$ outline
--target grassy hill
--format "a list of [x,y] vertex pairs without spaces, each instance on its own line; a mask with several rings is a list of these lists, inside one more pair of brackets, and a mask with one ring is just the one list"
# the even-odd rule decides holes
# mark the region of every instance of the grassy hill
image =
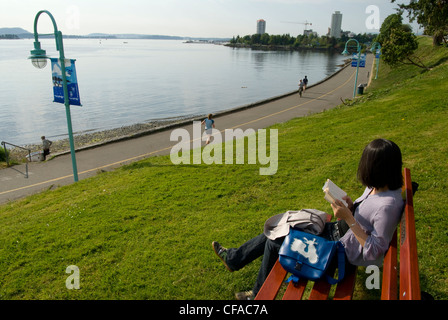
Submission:
[[[448,263],[446,216],[448,173],[448,89],[448,51],[446,47],[432,48],[430,39],[421,37],[419,53],[433,70],[425,72],[407,65],[393,71],[381,63],[379,76],[363,97],[352,103],[316,115],[296,119],[271,127],[279,132],[279,161],[277,174],[270,176],[259,176],[259,165],[172,165],[169,156],[154,157],[63,187],[0,206],[0,299],[233,299],[234,292],[252,288],[260,263],[259,259],[240,271],[229,273],[211,250],[211,241],[218,240],[226,247],[237,246],[262,232],[264,221],[272,215],[293,209],[314,208],[331,212],[329,204],[324,200],[321,188],[326,178],[330,178],[356,199],[364,190],[356,179],[356,169],[363,147],[373,139],[381,137],[393,140],[401,147],[405,166],[411,169],[412,178],[421,185],[415,197],[416,222],[420,273],[422,290],[429,292],[437,299],[448,299],[447,267]],[[378,299],[379,291],[365,288],[365,269],[360,267],[355,299]],[[80,290],[66,289],[66,267],[77,265],[80,271]]]

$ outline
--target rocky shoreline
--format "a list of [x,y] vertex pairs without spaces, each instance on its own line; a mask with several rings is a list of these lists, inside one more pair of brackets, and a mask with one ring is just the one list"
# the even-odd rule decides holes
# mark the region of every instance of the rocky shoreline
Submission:
[[[79,133],[80,134],[74,134],[75,150],[83,149],[98,145],[123,139],[130,138],[152,132],[155,130],[187,121],[192,121],[204,116],[185,116],[183,117],[153,120],[142,123],[139,123],[127,126],[99,131]],[[67,153],[70,151],[69,139],[67,138],[58,140],[47,137],[52,143],[50,156],[46,159],[62,154]],[[25,162],[29,152],[19,148],[8,148],[8,153],[10,160],[10,162],[15,163]],[[28,149],[33,153],[42,150],[42,144],[26,144],[21,147]]]

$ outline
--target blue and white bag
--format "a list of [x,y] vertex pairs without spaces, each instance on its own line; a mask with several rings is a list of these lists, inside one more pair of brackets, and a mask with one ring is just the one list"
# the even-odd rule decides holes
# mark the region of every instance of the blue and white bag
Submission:
[[[324,238],[295,229],[291,228],[289,233],[285,238],[283,243],[279,251],[279,260],[284,269],[293,274],[288,281],[297,282],[300,278],[304,278],[315,281],[321,279],[325,279],[331,284],[335,284],[339,282],[344,278],[345,272],[345,249],[340,241],[330,241]],[[338,264],[338,279],[331,278],[326,272],[332,261],[335,256],[337,256]]]

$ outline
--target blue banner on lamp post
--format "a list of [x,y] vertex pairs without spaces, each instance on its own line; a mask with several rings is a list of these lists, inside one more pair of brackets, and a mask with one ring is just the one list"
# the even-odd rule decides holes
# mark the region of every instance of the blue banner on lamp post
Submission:
[[[365,67],[366,61],[366,54],[361,54],[359,63],[359,67]],[[354,53],[352,57],[352,61],[351,66],[353,67],[357,67],[358,61],[358,54],[356,53]]]
[[376,52],[375,58],[379,59],[381,55],[381,51],[378,49]]
[[[76,105],[81,106],[75,66],[75,59],[65,59],[65,66],[69,103],[71,105]],[[60,61],[58,58],[51,58],[52,74],[53,87],[54,97],[54,102],[65,103],[64,98],[63,82]]]

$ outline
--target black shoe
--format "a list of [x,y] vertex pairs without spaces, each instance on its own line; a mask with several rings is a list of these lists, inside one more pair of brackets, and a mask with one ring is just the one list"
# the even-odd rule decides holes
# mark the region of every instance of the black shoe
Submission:
[[226,261],[227,253],[227,249],[221,246],[218,242],[214,241],[213,240],[212,245],[213,249],[215,253],[221,260],[227,269],[231,272],[233,272],[233,270],[227,265]]

